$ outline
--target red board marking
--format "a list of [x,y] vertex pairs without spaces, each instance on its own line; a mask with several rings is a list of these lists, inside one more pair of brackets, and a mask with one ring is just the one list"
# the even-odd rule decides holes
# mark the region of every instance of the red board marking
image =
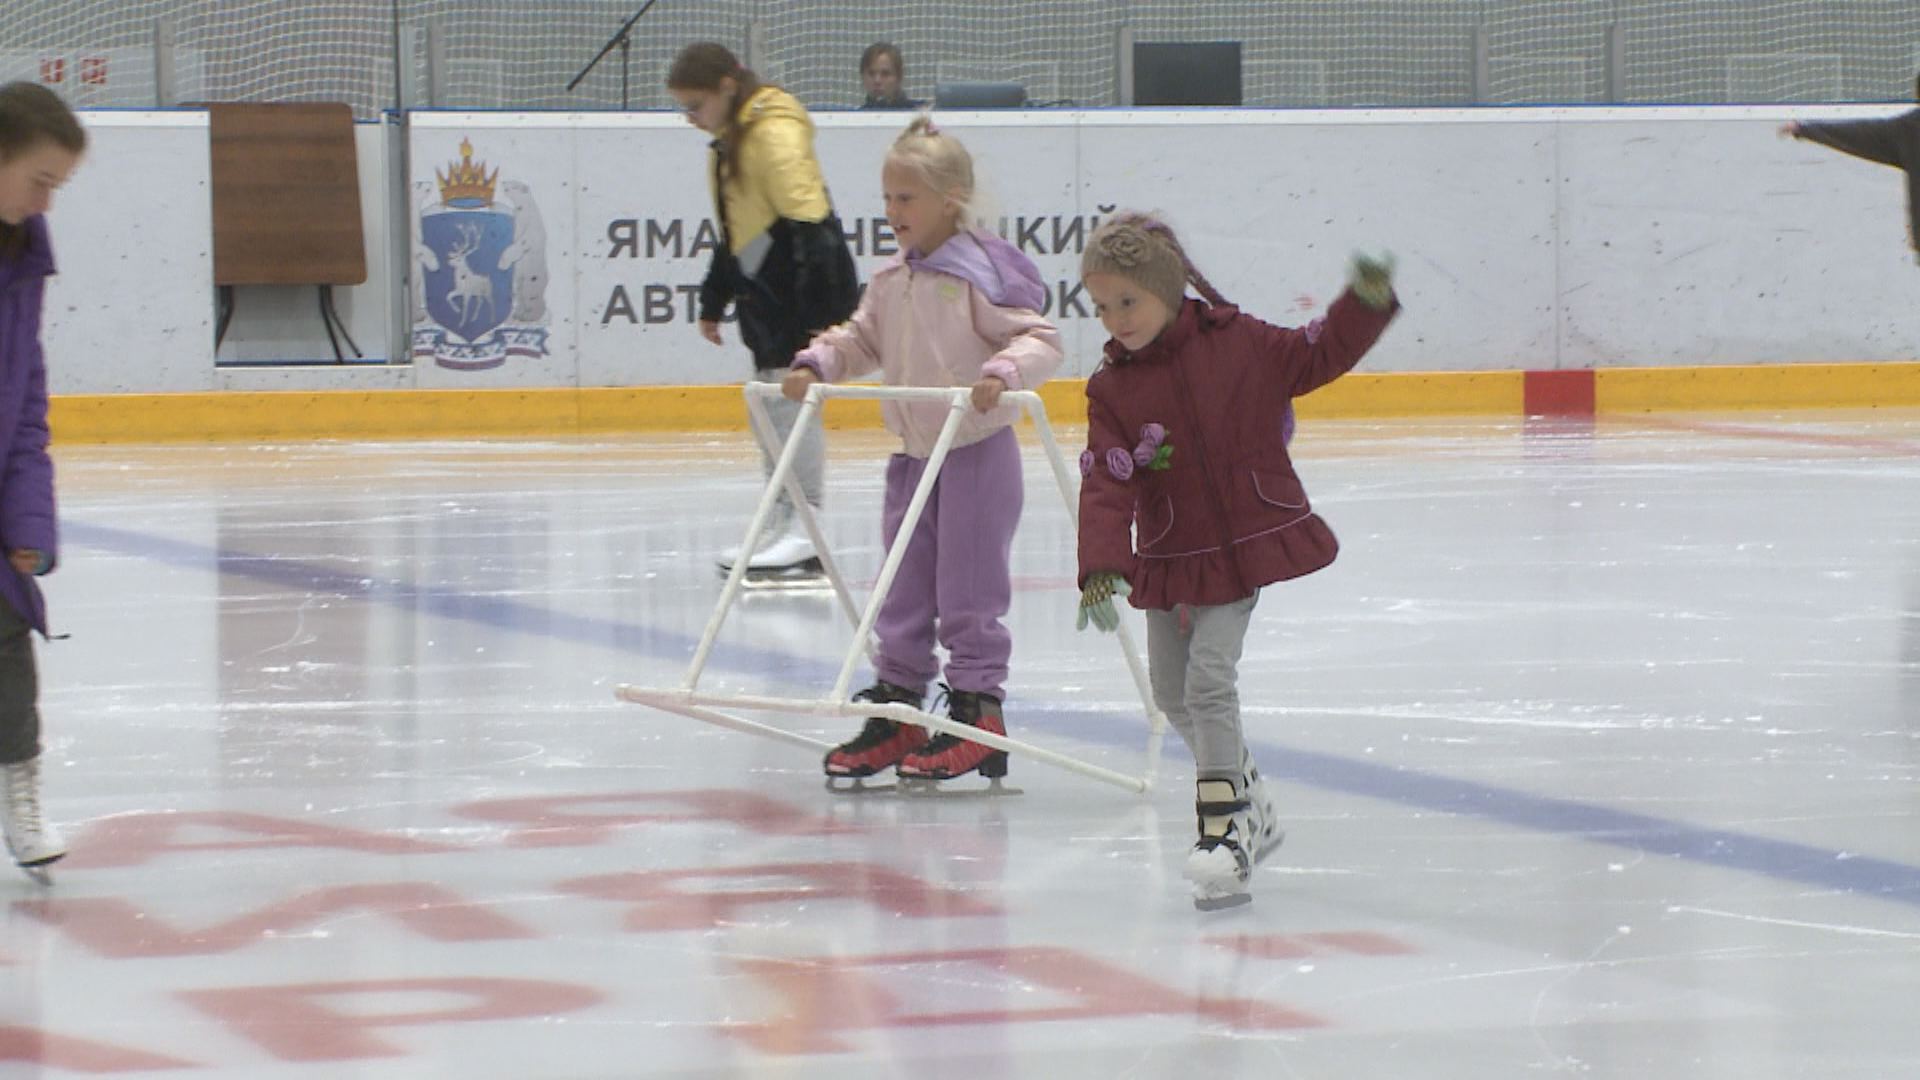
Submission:
[[192,1068],[197,1066],[193,1063],[95,1041],[57,1035],[36,1028],[16,1026],[0,1026],[0,1063],[22,1062],[49,1068],[81,1073],[104,1074]]
[[[838,900],[860,902],[894,915],[915,918],[962,918],[1000,914],[998,906],[882,866],[856,862],[813,862],[618,874],[575,879],[557,885],[558,890],[582,897],[635,903],[625,922],[627,929],[638,932],[704,930],[738,920],[738,910],[758,905],[815,903]],[[704,880],[716,882],[746,878],[784,879],[792,884],[779,887],[701,891],[683,888],[682,883]]]
[[683,824],[734,826],[754,836],[774,835],[805,836],[859,832],[859,828],[810,814],[795,805],[737,788],[657,792],[651,791],[481,801],[454,808],[452,814],[469,819],[522,826],[506,842],[513,847],[595,846],[611,841],[618,830],[638,825]]
[[56,898],[16,903],[15,909],[56,927],[97,954],[115,959],[211,955],[236,951],[275,935],[303,930],[322,923],[330,916],[348,912],[371,912],[391,919],[424,938],[444,942],[464,942],[535,939],[539,933],[485,907],[473,904],[442,886],[424,883],[396,883],[338,887],[311,892],[203,930],[177,928],[124,900],[108,898]]
[[1732,437],[1775,441],[1880,452],[1903,457],[1920,457],[1920,442],[1859,435],[1778,428],[1705,421],[1690,421],[1648,416],[1635,416],[1622,422],[1633,425]]
[[[177,996],[284,1061],[335,1061],[406,1056],[408,1049],[373,1034],[372,1029],[535,1018],[581,1010],[602,1003],[604,995],[588,986],[539,980],[496,978],[443,978],[361,981],[246,987],[182,992]],[[421,1011],[386,1014],[334,1009],[326,1001],[370,995],[386,998],[404,994],[420,994],[441,1007]],[[468,1004],[446,1007],[442,999],[451,996],[470,999]]]
[[1523,377],[1524,414],[1528,416],[1592,416],[1596,412],[1595,372],[1590,369],[1526,371]]
[[[1252,1000],[1195,996],[1178,991],[1074,950],[1051,947],[1014,947],[955,951],[793,959],[736,959],[733,963],[775,992],[786,1004],[786,1014],[764,1023],[726,1027],[722,1032],[769,1053],[801,1054],[845,1052],[856,1048],[841,1035],[850,1031],[968,1025],[984,1026],[1143,1016],[1198,1017],[1239,1029],[1282,1030],[1322,1026],[1322,1020],[1299,1011]],[[990,1007],[928,1013],[906,1012],[886,985],[885,969],[942,967],[972,968],[950,977],[955,986],[977,985],[992,979],[1023,982],[1073,1003],[1016,1008]],[[1025,1002],[1041,996],[1024,986],[1018,996]]]
[[[465,848],[266,815],[236,812],[196,812],[188,813],[135,813],[108,818],[93,825],[73,845],[75,852],[64,866],[94,868],[141,866],[170,853],[301,848],[333,849],[380,855],[413,855],[457,852]],[[242,834],[245,838],[188,840],[182,836],[194,830]]]

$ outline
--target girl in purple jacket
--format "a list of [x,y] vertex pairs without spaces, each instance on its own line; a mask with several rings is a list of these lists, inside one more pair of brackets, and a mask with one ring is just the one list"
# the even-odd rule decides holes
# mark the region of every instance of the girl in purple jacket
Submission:
[[8,849],[18,864],[38,874],[65,854],[64,843],[40,813],[40,742],[36,670],[30,634],[47,630],[44,602],[34,579],[51,571],[57,562],[57,536],[43,356],[39,340],[44,281],[54,270],[45,214],[86,148],[86,135],[72,111],[54,93],[36,84],[17,82],[0,87],[0,438],[6,465],[0,473],[0,547],[8,565],[0,570],[0,788],[0,822]]
[[[1194,269],[1170,228],[1153,217],[1128,212],[1106,222],[1091,237],[1081,265],[1086,290],[1110,336],[1103,364],[1088,381],[1089,443],[1082,457],[1079,546],[1080,624],[1111,631],[1118,623],[1111,598],[1121,594],[1146,612],[1152,696],[1196,757],[1198,836],[1186,866],[1196,905],[1205,910],[1247,902],[1251,867],[1281,839],[1271,802],[1243,739],[1235,673],[1260,588],[1317,571],[1332,562],[1338,546],[1330,529],[1313,513],[1287,451],[1290,401],[1346,373],[1367,352],[1397,311],[1387,262],[1355,258],[1350,290],[1333,303],[1326,318],[1303,329],[1278,328],[1237,311]],[[1189,283],[1207,300],[1185,298]]]

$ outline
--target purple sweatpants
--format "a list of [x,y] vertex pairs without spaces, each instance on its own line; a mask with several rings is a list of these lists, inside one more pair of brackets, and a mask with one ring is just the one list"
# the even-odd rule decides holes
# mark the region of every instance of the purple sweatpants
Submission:
[[[921,693],[940,671],[934,652],[935,639],[947,651],[946,681],[953,690],[988,693],[1003,700],[1011,652],[1011,634],[1001,621],[1011,602],[1010,557],[1012,539],[1023,507],[1023,485],[1018,443],[1012,428],[1004,428],[980,442],[951,451],[941,469],[876,622],[878,678]],[[927,460],[897,453],[888,460],[882,536],[891,549]]]

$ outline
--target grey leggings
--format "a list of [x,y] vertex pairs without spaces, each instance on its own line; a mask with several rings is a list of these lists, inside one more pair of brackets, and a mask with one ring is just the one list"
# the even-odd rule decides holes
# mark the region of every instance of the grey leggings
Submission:
[[1197,779],[1238,779],[1243,767],[1244,741],[1237,689],[1237,667],[1242,651],[1258,593],[1225,605],[1189,607],[1191,628],[1183,633],[1177,611],[1147,610],[1149,667],[1153,698],[1194,754]]
[[40,754],[40,720],[37,708],[37,673],[29,624],[5,600],[0,600],[0,765],[13,764],[33,759]]
[[[793,472],[809,505],[816,510],[822,506],[824,490],[824,436],[818,413],[801,438],[801,444],[794,463]],[[776,397],[765,400],[766,411],[781,441],[791,439],[802,405],[783,397]],[[788,528],[795,521],[795,511],[790,498],[783,488],[764,535],[773,537]],[[755,381],[777,384],[786,376],[787,369],[756,370]],[[771,477],[777,459],[762,447],[763,476]]]

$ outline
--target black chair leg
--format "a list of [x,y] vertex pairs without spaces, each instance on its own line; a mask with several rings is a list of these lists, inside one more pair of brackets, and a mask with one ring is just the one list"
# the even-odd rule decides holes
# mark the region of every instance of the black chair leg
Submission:
[[215,347],[217,351],[223,341],[233,317],[235,305],[235,296],[234,287],[230,285],[222,285],[217,287],[217,315]]
[[364,358],[364,355],[352,338],[344,322],[339,315],[334,305],[331,285],[320,285],[320,305],[322,317],[336,358],[336,363],[344,363],[344,357],[340,348],[339,341],[335,336],[335,327],[338,326],[339,336],[344,339],[356,358]]

